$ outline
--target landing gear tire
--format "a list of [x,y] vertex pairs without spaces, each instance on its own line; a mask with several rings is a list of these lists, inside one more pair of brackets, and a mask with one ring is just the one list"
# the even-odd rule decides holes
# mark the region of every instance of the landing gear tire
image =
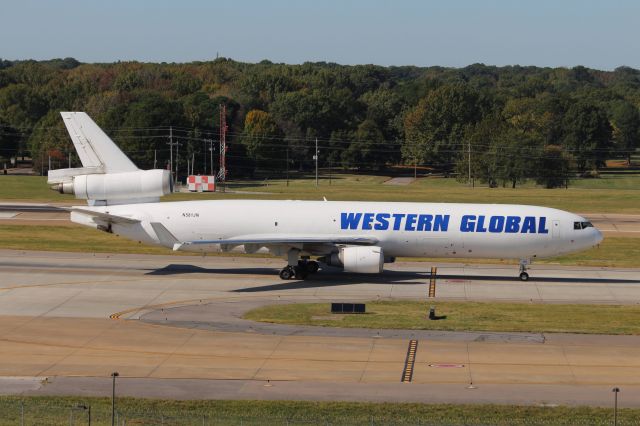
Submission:
[[295,273],[292,267],[288,266],[281,270],[279,275],[281,279],[286,280],[292,279],[295,275]]
[[531,260],[529,259],[521,259],[520,261],[519,268],[520,272],[519,277],[521,281],[525,282],[529,280],[529,274],[526,272],[528,268],[527,267],[531,264]]
[[319,269],[319,265],[318,262],[314,261],[309,261],[306,266],[306,270],[311,274],[317,273]]
[[307,278],[308,274],[306,268],[298,266],[299,267],[294,267],[294,274],[296,279],[300,279],[303,280]]

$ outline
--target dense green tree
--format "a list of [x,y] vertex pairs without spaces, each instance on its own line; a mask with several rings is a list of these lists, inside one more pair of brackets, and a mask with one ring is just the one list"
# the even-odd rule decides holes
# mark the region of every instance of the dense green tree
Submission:
[[[393,163],[427,164],[448,174],[455,166],[460,178],[468,174],[468,145],[472,148],[472,175],[493,185],[512,185],[531,177],[545,186],[557,186],[557,179],[550,183],[538,180],[545,174],[536,170],[557,160],[583,170],[605,166],[605,160],[620,151],[628,154],[637,148],[638,108],[640,104],[640,71],[624,66],[610,72],[577,67],[571,69],[512,66],[500,67],[475,64],[463,68],[427,67],[383,67],[371,65],[346,66],[322,62],[297,65],[276,64],[266,60],[254,65],[221,58],[214,61],[182,64],[123,62],[107,64],[83,64],[72,58],[43,61],[0,61],[0,122],[20,135],[17,151],[26,152],[26,140],[33,149],[34,158],[52,149],[64,154],[64,142],[44,133],[45,129],[60,126],[59,110],[87,111],[143,168],[152,166],[155,149],[160,168],[169,157],[168,126],[173,126],[175,139],[181,143],[180,170],[186,172],[186,156],[195,157],[197,167],[211,161],[207,146],[217,145],[219,104],[227,105],[228,141],[228,165],[232,176],[252,173],[256,165],[248,144],[241,143],[248,114],[253,110],[263,111],[278,127],[284,148],[289,147],[291,166],[301,170],[312,170],[315,141],[318,137],[320,167],[343,165],[347,167],[380,168]],[[1,145],[15,151],[15,139],[0,138]],[[559,155],[555,146],[563,146]],[[39,144],[34,135],[44,139]]]
[[[114,140],[139,168],[153,168],[155,158],[157,167],[162,168],[170,156],[168,146],[169,127],[187,127],[182,105],[178,102],[153,93],[149,93],[142,96],[127,107],[120,125],[121,130],[113,133]],[[176,131],[174,135],[174,141],[183,145],[187,138],[180,139],[180,134]],[[186,164],[186,152],[181,159],[174,158],[174,166],[179,160],[181,164]]]
[[508,125],[499,115],[493,114],[485,117],[479,122],[468,126],[465,130],[465,137],[466,145],[458,158],[456,169],[459,181],[467,182],[470,177],[473,183],[477,179],[488,184],[491,188],[498,186],[500,160],[499,155],[500,148],[498,140],[507,131]]
[[613,139],[618,150],[624,153],[626,157],[628,165],[631,165],[631,156],[638,146],[638,142],[640,138],[640,115],[637,108],[627,101],[618,103],[613,110]]
[[428,157],[430,161],[439,164],[446,169],[452,169],[464,143],[463,136],[467,126],[478,121],[482,115],[482,108],[479,94],[474,90],[463,84],[456,84],[443,86],[431,92],[427,97],[422,99],[415,108],[406,115],[404,131],[405,135],[405,142],[403,146],[403,157],[406,161],[424,163]]
[[589,169],[594,169],[604,166],[611,147],[612,129],[605,113],[602,109],[590,102],[578,100],[568,110],[563,120],[564,146],[574,155],[579,171],[583,172]]
[[571,162],[571,158],[560,145],[546,145],[543,149],[541,154],[537,162],[536,170],[536,183],[544,186],[547,188],[567,187],[571,173],[570,168]]
[[382,87],[373,91],[367,92],[360,97],[360,101],[366,106],[366,119],[375,122],[377,126],[383,134],[386,139],[393,139],[398,137],[398,128],[394,122],[396,116],[403,106],[403,102],[399,95],[389,88]]
[[58,111],[50,111],[36,124],[27,143],[28,148],[32,156],[34,170],[47,172],[48,168],[48,160],[51,155],[57,160],[52,164],[52,168],[62,168],[68,166],[68,161],[63,161],[64,158],[68,159],[70,154],[76,161],[71,166],[78,166],[77,155],[74,150],[70,139],[60,115]]
[[[6,161],[10,158],[15,157],[19,154],[20,142],[22,138],[22,133],[18,130],[9,125],[0,122],[0,157]],[[0,167],[4,167],[1,163]]]
[[243,137],[241,141],[246,147],[247,154],[255,161],[258,166],[270,168],[275,164],[280,164],[286,155],[286,147],[283,142],[282,133],[278,126],[269,113],[259,110],[250,110],[245,117]]
[[379,169],[392,157],[393,147],[386,144],[383,134],[373,120],[365,120],[360,124],[355,132],[354,139],[342,154],[342,162],[345,167],[356,167],[364,170]]
[[29,129],[43,117],[48,112],[48,106],[46,102],[32,86],[23,83],[10,85],[0,90],[0,120],[12,126],[22,129]]

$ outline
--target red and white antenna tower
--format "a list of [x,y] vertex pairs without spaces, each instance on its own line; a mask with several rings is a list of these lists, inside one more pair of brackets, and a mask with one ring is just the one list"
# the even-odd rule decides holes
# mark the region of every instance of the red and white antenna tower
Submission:
[[226,133],[228,128],[226,122],[226,105],[221,104],[219,108],[220,118],[220,131],[219,136],[220,158],[218,177],[220,181],[225,182],[227,173],[226,164]]

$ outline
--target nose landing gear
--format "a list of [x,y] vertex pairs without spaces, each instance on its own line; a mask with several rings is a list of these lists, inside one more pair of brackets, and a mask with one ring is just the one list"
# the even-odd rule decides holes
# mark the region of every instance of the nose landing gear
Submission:
[[529,259],[521,259],[520,262],[519,267],[520,265],[520,270],[519,277],[521,281],[528,281],[529,279],[529,274],[525,271],[527,271],[527,266],[531,263]]

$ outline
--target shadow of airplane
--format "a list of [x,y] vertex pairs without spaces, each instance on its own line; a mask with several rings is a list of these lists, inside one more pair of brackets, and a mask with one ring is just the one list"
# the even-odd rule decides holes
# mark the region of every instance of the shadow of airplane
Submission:
[[199,266],[183,264],[171,264],[162,268],[150,270],[144,275],[158,275],[162,276],[171,275],[176,275],[196,273],[207,274],[247,275],[249,274],[266,275],[277,275],[279,270],[272,268],[209,268],[204,268]]
[[[328,268],[310,276],[305,280],[279,281],[275,283],[259,286],[236,289],[234,292],[254,292],[292,290],[362,284],[399,285],[425,285],[430,277],[429,272],[398,271],[386,270],[381,274],[352,274],[343,272],[338,269]],[[272,276],[276,278],[278,274],[278,268],[205,268],[193,265],[177,264],[170,264],[163,268],[152,270],[146,274],[163,276],[189,274],[195,273],[206,274],[235,275],[247,275],[251,274]],[[640,284],[640,280],[624,279],[586,278],[573,278],[533,277],[527,282],[522,282],[522,286],[531,283],[551,283],[624,284]],[[517,276],[473,275],[462,275],[445,274],[437,276],[438,282],[449,280],[463,281],[469,283],[476,281],[521,282]]]

